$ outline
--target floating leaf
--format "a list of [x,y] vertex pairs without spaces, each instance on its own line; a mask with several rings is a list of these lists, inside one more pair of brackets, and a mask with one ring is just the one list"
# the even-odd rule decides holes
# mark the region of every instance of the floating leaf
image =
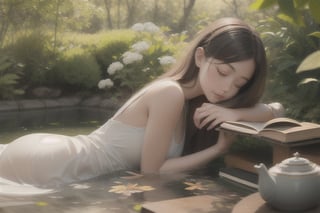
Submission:
[[93,120],[88,122],[91,124],[95,124],[100,123],[96,120]]
[[306,78],[304,79],[298,83],[298,87],[299,86],[313,82],[316,83],[320,82],[319,81],[319,80],[314,78]]
[[276,3],[276,0],[257,0],[251,4],[249,8],[252,10],[258,10],[265,9],[270,7]]
[[189,186],[184,189],[187,190],[207,190],[209,189],[200,182],[193,183],[191,182],[185,182],[183,183]]
[[299,66],[296,72],[297,73],[301,73],[306,71],[313,70],[319,68],[320,68],[320,50],[319,50],[312,53],[305,58]]
[[141,192],[154,190],[154,188],[150,186],[140,186],[137,184],[132,184],[130,183],[126,185],[122,185],[112,186],[109,192],[112,192],[129,196],[134,193],[139,193]]
[[55,126],[59,126],[61,124],[57,122],[50,122],[49,125]]
[[39,201],[41,202],[36,202],[36,205],[39,206],[47,206],[49,204],[47,202],[43,202]]
[[320,7],[319,0],[309,0],[309,5],[310,11],[314,19],[317,23],[320,23]]
[[90,188],[90,186],[86,184],[72,184],[69,186],[71,186],[75,189],[86,189]]
[[141,212],[142,206],[141,204],[136,204],[137,205],[134,205],[133,209],[135,210],[133,211],[140,212]]
[[320,31],[318,31],[314,32],[307,35],[315,37],[317,38],[320,38]]
[[125,172],[129,174],[132,176],[126,176],[120,177],[123,179],[137,179],[143,177],[143,175],[141,174],[129,171],[127,171]]

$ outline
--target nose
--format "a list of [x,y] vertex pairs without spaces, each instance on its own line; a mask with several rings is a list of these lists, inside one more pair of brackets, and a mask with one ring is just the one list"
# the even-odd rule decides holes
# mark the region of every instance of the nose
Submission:
[[223,81],[222,81],[220,86],[221,86],[220,90],[222,94],[224,94],[231,90],[232,84],[233,84],[232,79],[227,79]]

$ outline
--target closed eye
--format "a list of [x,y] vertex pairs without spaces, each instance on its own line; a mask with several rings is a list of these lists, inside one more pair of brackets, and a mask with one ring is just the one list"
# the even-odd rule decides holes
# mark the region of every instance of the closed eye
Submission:
[[217,65],[216,68],[216,69],[219,75],[222,76],[226,76],[230,73],[228,71],[220,69]]
[[227,76],[227,74],[219,70],[217,70],[218,74],[222,76]]

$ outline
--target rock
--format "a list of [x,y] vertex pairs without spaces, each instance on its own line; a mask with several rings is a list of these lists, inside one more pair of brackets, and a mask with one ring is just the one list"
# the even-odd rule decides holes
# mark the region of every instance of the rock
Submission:
[[36,87],[38,88],[34,88],[31,92],[32,96],[36,97],[37,98],[56,98],[60,96],[61,94],[61,90],[59,89],[50,88],[46,87]]
[[91,97],[82,101],[81,105],[84,106],[88,107],[92,107],[95,106],[93,107],[99,106],[102,100],[100,96],[95,96]]

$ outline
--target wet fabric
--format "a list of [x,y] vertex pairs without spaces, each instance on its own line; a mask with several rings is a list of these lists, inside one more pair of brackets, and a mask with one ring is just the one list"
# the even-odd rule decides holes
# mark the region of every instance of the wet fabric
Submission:
[[[69,136],[56,134],[36,133],[23,136],[8,144],[0,146],[0,188],[1,186],[1,179],[11,182],[49,188],[57,187],[67,183],[71,183],[88,179],[101,175],[121,170],[139,169],[142,148],[145,128],[132,126],[116,120],[112,117],[102,126],[88,135]],[[175,138],[185,139],[184,137],[175,135],[172,141],[171,147],[168,153],[168,158],[180,156],[183,148],[183,141],[176,141]],[[126,109],[131,103],[139,98],[144,91],[142,91],[120,109],[116,115]],[[184,131],[176,131],[178,132],[184,135]],[[181,124],[178,129],[181,129]]]

